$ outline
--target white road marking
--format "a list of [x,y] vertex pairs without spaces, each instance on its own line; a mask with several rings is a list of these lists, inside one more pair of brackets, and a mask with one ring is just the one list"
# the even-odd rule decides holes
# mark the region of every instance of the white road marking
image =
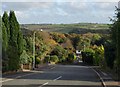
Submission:
[[16,78],[20,78],[22,76],[16,76],[18,77],[14,77]]
[[53,67],[50,69],[54,69],[56,67]]
[[5,82],[13,80],[15,79],[13,79],[7,79],[1,82]]
[[47,82],[45,83],[38,87],[42,87],[50,83]]
[[55,81],[63,77],[61,76],[58,77],[52,81]]
[[23,80],[26,81],[26,79]]
[[21,75],[23,76],[18,76],[12,79],[8,79],[1,81],[4,82],[5,82],[17,79],[23,77],[28,76],[34,74],[38,74],[36,73],[29,73],[31,74]]

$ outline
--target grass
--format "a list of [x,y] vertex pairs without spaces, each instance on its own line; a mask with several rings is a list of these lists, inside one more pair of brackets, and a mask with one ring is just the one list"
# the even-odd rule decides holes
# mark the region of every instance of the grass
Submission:
[[26,28],[30,30],[41,30],[41,29],[48,32],[55,32],[68,33],[72,31],[74,31],[82,29],[87,29],[84,31],[91,30],[96,30],[94,31],[98,30],[102,30],[100,31],[107,30],[109,29],[109,25],[108,24],[104,24],[90,23],[77,23],[75,24],[22,24],[21,26],[22,28]]

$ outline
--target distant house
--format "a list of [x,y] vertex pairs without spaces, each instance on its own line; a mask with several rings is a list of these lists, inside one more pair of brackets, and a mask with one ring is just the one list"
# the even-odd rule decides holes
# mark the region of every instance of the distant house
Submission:
[[76,57],[79,58],[80,58],[81,52],[82,51],[76,50]]
[[81,53],[81,51],[77,50],[76,49],[76,54],[80,55]]
[[43,30],[44,29],[39,30],[42,32]]
[[80,50],[76,50],[76,54],[77,60],[78,62],[82,62],[81,53],[81,51]]

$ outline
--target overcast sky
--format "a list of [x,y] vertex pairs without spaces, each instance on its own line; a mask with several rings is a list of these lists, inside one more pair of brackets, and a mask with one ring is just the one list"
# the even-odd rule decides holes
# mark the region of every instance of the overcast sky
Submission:
[[[117,6],[117,2],[86,2],[82,2],[75,0],[64,2],[66,1],[62,2],[58,0],[57,1],[49,2],[50,1],[42,2],[3,2],[2,5],[2,15],[4,11],[7,11],[14,10],[16,14],[17,18],[19,22],[19,23],[23,24],[40,23],[73,23],[79,23],[83,22],[92,23],[110,23],[109,18],[109,17],[113,17],[115,13],[115,6]],[[102,0],[104,1],[106,0]]]

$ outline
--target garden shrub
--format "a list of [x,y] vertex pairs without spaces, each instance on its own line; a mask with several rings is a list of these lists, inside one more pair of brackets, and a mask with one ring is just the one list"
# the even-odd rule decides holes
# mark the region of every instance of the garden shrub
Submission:
[[50,61],[50,55],[46,55],[44,59],[45,64],[46,63],[49,63]]
[[69,53],[68,55],[67,62],[73,63],[76,59],[76,55],[73,53]]
[[59,60],[58,56],[54,55],[50,57],[50,61],[53,62],[57,63]]
[[89,48],[85,48],[83,52],[82,53],[82,58],[83,62],[88,64],[93,65],[93,64],[94,58],[93,60],[95,52],[93,49]]

